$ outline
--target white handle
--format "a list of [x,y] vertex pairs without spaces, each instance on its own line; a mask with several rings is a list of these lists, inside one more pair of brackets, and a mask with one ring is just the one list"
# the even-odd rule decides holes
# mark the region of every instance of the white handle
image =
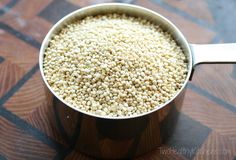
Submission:
[[193,67],[201,63],[236,63],[236,43],[227,43],[225,44],[190,44],[191,50],[192,50],[193,60]]

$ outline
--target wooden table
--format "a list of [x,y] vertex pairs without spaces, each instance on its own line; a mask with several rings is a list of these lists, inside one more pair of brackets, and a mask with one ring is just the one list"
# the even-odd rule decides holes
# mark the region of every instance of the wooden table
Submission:
[[[56,101],[44,85],[40,76],[38,65],[38,55],[41,42],[51,26],[67,13],[82,7],[95,3],[97,2],[93,0],[30,0],[1,0],[0,3],[0,160],[31,159],[92,159],[80,153],[75,149],[78,130],[76,122],[72,124],[70,130],[65,130],[62,123],[58,119],[61,113],[55,105]],[[236,66],[229,64],[219,64],[217,65],[203,65],[197,66],[192,80],[188,85],[186,95],[174,135],[161,147],[137,159],[232,159],[236,159]],[[137,4],[151,9],[160,13],[168,18],[177,25],[191,43],[207,43],[236,42],[235,32],[236,24],[236,13],[235,9],[236,3],[234,0],[230,0],[226,3],[222,0],[217,1],[211,0],[206,1],[202,0],[195,1],[193,0],[138,0],[134,1],[130,0],[122,0],[118,2]]]

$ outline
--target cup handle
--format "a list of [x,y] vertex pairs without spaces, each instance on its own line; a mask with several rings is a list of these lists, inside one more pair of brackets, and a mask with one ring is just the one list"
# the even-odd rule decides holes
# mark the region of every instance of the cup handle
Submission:
[[224,44],[190,44],[191,52],[192,50],[193,62],[193,67],[194,67],[199,64],[204,63],[208,63],[206,64],[212,63],[216,64],[221,63],[236,63],[236,43],[228,43]]
[[190,44],[190,49],[191,47],[193,65],[191,66],[193,66],[190,78],[191,81],[194,72],[194,68],[199,64],[209,64],[228,63],[236,63],[236,43],[226,43],[224,44]]

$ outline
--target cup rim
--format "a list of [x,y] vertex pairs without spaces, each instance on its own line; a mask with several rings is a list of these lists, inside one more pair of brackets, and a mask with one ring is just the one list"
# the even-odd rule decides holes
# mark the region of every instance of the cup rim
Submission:
[[[182,92],[187,84],[188,81],[190,77],[192,70],[192,56],[190,47],[185,37],[179,29],[169,20],[160,14],[147,8],[131,4],[115,3],[105,3],[101,4],[98,4],[85,7],[79,9],[72,12],[68,14],[62,18],[55,24],[53,26],[49,31],[45,37],[42,43],[40,48],[39,59],[39,64],[40,72],[44,82],[45,83],[47,87],[54,96],[67,106],[75,110],[88,116],[91,116],[97,118],[115,120],[139,118],[150,114],[159,110],[171,103]],[[73,106],[64,100],[58,95],[57,95],[48,83],[46,79],[44,74],[43,67],[44,52],[46,47],[47,47],[51,37],[52,37],[55,30],[60,30],[60,27],[64,25],[67,21],[69,21],[71,17],[76,17],[76,13],[77,14],[81,12],[86,12],[86,10],[102,7],[105,7],[103,6],[110,7],[127,7],[145,12],[147,12],[157,17],[168,24],[168,25],[172,27],[175,32],[177,33],[179,38],[183,41],[183,45],[186,47],[188,59],[188,72],[184,83],[183,83],[181,88],[176,92],[174,96],[163,104],[157,107],[156,107],[150,111],[135,115],[129,116],[119,116],[117,117],[103,116],[87,112]]]

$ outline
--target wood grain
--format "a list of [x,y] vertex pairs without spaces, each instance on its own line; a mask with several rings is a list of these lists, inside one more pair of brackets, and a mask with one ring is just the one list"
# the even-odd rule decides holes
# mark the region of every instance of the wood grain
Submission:
[[[202,27],[192,22],[187,20],[181,16],[180,16],[177,14],[170,12],[167,10],[163,8],[158,5],[155,5],[152,1],[136,0],[137,4],[145,7],[155,11],[160,14],[161,14],[173,22],[180,30],[188,40],[188,42],[195,43],[209,43],[215,35],[215,33],[208,29]],[[200,33],[202,34],[199,34]],[[202,36],[203,35],[205,36]]]
[[7,158],[12,159],[22,160],[27,159],[47,159],[52,158],[55,153],[55,150],[54,150],[42,143],[36,140],[32,137],[28,135],[23,131],[18,129],[12,124],[8,121],[7,120],[0,117],[0,140],[1,138],[0,145],[0,154],[5,155]]
[[0,80],[0,97],[4,96],[5,94],[6,93],[14,86],[25,73],[25,71],[21,69],[18,65],[12,64],[12,63],[8,61],[4,61],[5,62],[1,63],[0,68],[1,77]]
[[38,50],[33,47],[28,45],[24,42],[9,33],[8,33],[5,31],[1,32],[3,33],[0,32],[0,38],[1,44],[0,42],[1,54],[0,52],[1,56],[2,56],[11,63],[16,65],[21,68],[26,72],[28,71],[37,63],[38,59]]
[[[231,73],[233,69],[233,65],[231,64],[214,64],[208,65],[204,64],[196,68],[194,78],[193,76],[193,81],[196,85],[200,86],[211,93],[217,97],[218,97],[231,104],[234,104],[236,110],[236,99],[234,95],[236,95],[236,91],[235,86],[236,88],[235,78],[231,77]],[[223,80],[222,77],[226,77]],[[228,83],[224,83],[225,80]],[[204,77],[208,77],[207,79]]]
[[[236,129],[235,125],[236,121],[236,114],[220,106],[209,100],[205,97],[199,95],[190,90],[188,90],[186,94],[186,100],[184,101],[183,108],[183,113],[187,113],[186,114],[212,129],[219,134],[227,136],[228,138],[236,143]],[[190,103],[195,99],[196,99],[200,102],[196,103]]]
[[198,151],[194,159],[195,160],[200,160],[205,158],[203,157],[208,157],[209,160],[220,160],[222,159],[229,160],[233,159],[235,154],[236,154],[236,147],[235,142],[233,142],[225,136],[222,136],[222,135],[215,132],[212,132],[209,136],[208,140],[204,143],[202,147]]
[[[133,121],[113,122],[86,116],[66,106],[55,98],[44,85],[37,66],[40,44],[52,25],[62,16],[68,12],[89,5],[104,2],[118,2],[111,0],[92,0],[88,1],[80,0],[45,0],[41,1],[13,0],[1,0],[0,5],[0,104],[0,158],[9,160],[38,159],[58,159],[75,160],[79,159],[86,160],[101,158],[129,158],[159,160],[179,160],[192,159],[201,160],[210,159],[215,160],[236,159],[236,80],[232,73],[236,67],[230,64],[196,66],[193,78],[189,84],[184,98],[178,101],[153,114]],[[236,5],[235,0],[230,0],[226,3],[222,0],[196,1],[188,0],[176,1],[166,0],[162,1],[148,0],[123,0],[119,1],[143,6],[162,14],[176,24],[190,43],[218,43],[224,41],[236,42],[234,37],[236,25],[233,19],[236,15],[235,9],[231,7]]]
[[[181,10],[192,16],[208,22],[213,23],[214,21],[211,13],[208,9],[208,5],[206,1],[202,0],[195,1],[193,0],[183,0],[178,3],[174,2],[176,1],[169,0],[165,0],[165,2],[174,7],[177,9]],[[198,11],[201,10],[201,12]]]
[[144,160],[148,159],[153,160],[177,160],[182,159],[180,160],[185,160],[186,158],[182,156],[173,149],[167,146],[164,146],[164,145],[158,149],[154,151],[152,151],[144,156],[136,158],[138,159],[136,160]]

